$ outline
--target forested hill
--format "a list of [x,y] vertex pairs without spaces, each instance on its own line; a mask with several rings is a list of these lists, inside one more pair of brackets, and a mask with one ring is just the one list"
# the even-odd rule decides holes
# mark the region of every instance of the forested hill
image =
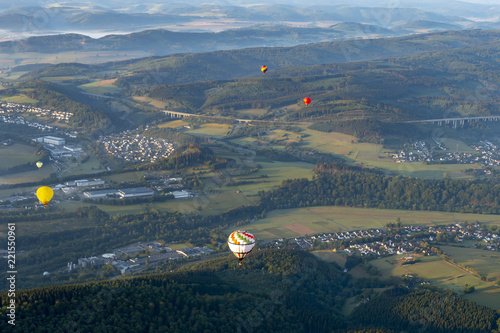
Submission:
[[[5,332],[110,332],[244,332],[252,329],[264,332],[330,332],[332,327],[341,328],[347,326],[340,316],[340,310],[344,301],[343,290],[347,285],[348,277],[332,264],[319,263],[313,256],[300,252],[266,250],[253,252],[242,266],[238,266],[238,261],[232,254],[221,260],[210,262],[186,272],[162,274],[115,280],[106,282],[36,289],[17,293],[16,327],[12,330],[6,320],[0,321],[0,331]],[[1,295],[1,317],[6,318],[7,293]]]
[[[498,114],[500,94],[494,87],[496,82],[500,82],[500,65],[496,56],[500,51],[500,44],[440,51],[434,51],[368,61],[289,67],[275,70],[275,75],[263,75],[234,79],[172,85],[160,85],[138,89],[132,93],[167,102],[167,108],[177,108],[195,113],[216,111],[231,115],[229,111],[250,108],[276,108],[299,104],[304,96],[310,97],[313,103],[307,107],[290,107],[282,114],[287,120],[308,119],[312,117],[335,116],[334,122],[329,123],[322,120],[312,128],[323,131],[342,131],[343,125],[338,123],[341,115],[348,120],[357,117],[374,118],[385,121],[438,118],[442,117],[479,116]],[[260,119],[274,119],[276,114],[269,113]],[[371,132],[381,132],[376,128],[371,128]],[[478,95],[479,88],[483,92]]]
[[[395,289],[361,306],[348,318],[340,314],[346,298],[364,293],[362,287],[351,284],[349,275],[341,272],[334,264],[324,262],[307,253],[287,250],[256,250],[245,259],[243,266],[239,266],[236,258],[230,254],[222,258],[206,261],[176,272],[127,278],[95,283],[43,288],[17,292],[16,325],[11,327],[6,320],[0,321],[0,331],[6,332],[170,332],[288,332],[387,333],[402,329],[412,332],[422,332],[421,318],[426,319],[426,332],[490,332],[497,328],[498,315],[492,310],[454,296],[425,289],[412,291]],[[7,293],[2,293],[0,315],[6,319],[8,297]],[[434,315],[425,317],[421,310],[428,308]]]
[[35,80],[15,86],[17,87],[2,90],[2,95],[7,96],[24,95],[35,101],[32,104],[36,107],[45,108],[55,110],[62,110],[73,113],[69,120],[69,125],[78,128],[83,128],[87,130],[100,129],[109,129],[120,125],[122,121],[110,111],[106,104],[92,99],[77,90],[67,87],[40,80]]
[[[500,39],[500,31],[490,30],[471,30],[467,31],[452,31],[440,33],[385,39],[361,40],[309,44],[292,47],[258,48],[253,48],[192,54],[181,54],[159,57],[108,63],[97,65],[91,65],[80,73],[89,76],[99,76],[102,71],[109,70],[116,71],[120,77],[115,84],[126,88],[149,85],[185,83],[198,81],[227,79],[249,75],[254,75],[259,72],[260,66],[265,65],[269,66],[269,71],[265,74],[272,77],[274,69],[293,66],[307,66],[328,63],[340,63],[408,54],[425,51],[452,49],[469,46],[480,46],[497,44]],[[57,65],[33,71],[23,77],[28,79],[46,76],[55,76],[52,70],[61,71],[65,65]]]

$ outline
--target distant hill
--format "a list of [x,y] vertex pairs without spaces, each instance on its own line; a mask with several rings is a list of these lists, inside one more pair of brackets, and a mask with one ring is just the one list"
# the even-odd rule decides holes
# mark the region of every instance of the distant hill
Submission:
[[410,33],[433,32],[445,31],[450,30],[461,30],[464,28],[461,26],[451,24],[432,21],[422,20],[417,20],[408,23],[391,28],[391,30],[395,32],[408,34]]
[[417,20],[425,20],[456,24],[469,22],[474,23],[463,18],[415,8],[388,8],[372,6],[334,5],[310,5],[256,4],[248,6],[209,4],[184,5],[176,4],[169,6],[165,4],[154,6],[147,4],[140,6],[132,6],[117,10],[95,6],[83,6],[76,3],[66,3],[65,5],[48,7],[35,6],[17,7],[0,12],[0,29],[20,32],[43,31],[72,31],[84,29],[97,31],[102,29],[134,31],[196,21],[218,21],[223,24],[227,24],[228,20],[240,22],[246,22],[251,25],[265,23],[275,24],[281,22],[314,22],[323,21],[352,22],[382,26],[388,28]]
[[264,46],[286,46],[328,41],[337,41],[354,38],[377,38],[397,35],[393,31],[376,26],[354,23],[341,23],[328,28],[309,27],[305,28],[290,27],[281,25],[259,25],[254,27],[228,30],[216,33],[204,32],[175,32],[163,29],[156,29],[121,35],[114,34],[98,38],[92,38],[85,35],[75,33],[32,37],[17,41],[0,42],[0,53],[32,52],[49,53],[72,51],[134,51],[139,50],[146,51],[153,55],[165,55],[175,53],[191,53]]
[[396,35],[393,30],[388,29],[380,27],[382,26],[368,24],[364,24],[352,22],[343,22],[330,26],[331,29],[348,34],[355,34],[359,36],[365,36],[369,34],[379,34],[383,36],[391,36]]

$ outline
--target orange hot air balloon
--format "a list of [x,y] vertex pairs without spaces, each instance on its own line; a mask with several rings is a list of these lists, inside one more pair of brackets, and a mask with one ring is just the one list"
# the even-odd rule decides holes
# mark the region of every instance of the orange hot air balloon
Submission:
[[267,66],[265,66],[265,65],[261,67],[261,71],[264,73],[266,73],[267,69],[268,69]]
[[53,190],[49,187],[45,186],[41,186],[36,192],[36,194],[41,203],[45,206],[49,203],[53,196]]
[[306,104],[307,107],[311,102],[311,99],[309,97],[305,97],[303,100],[304,104]]

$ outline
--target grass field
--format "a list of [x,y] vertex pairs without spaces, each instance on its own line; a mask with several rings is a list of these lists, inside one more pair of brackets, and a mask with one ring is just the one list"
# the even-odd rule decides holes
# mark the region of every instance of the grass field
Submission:
[[257,195],[258,191],[266,191],[274,189],[281,184],[284,179],[306,178],[311,179],[313,174],[312,170],[315,165],[304,162],[264,162],[256,161],[261,167],[257,172],[249,175],[232,177],[235,182],[242,181],[252,182],[252,183],[235,186],[229,186],[229,188],[242,191],[245,195],[253,196]]
[[167,104],[168,103],[158,100],[154,99],[144,96],[134,96],[133,99],[138,101],[147,103],[154,107],[161,109],[165,109]]
[[233,125],[226,124],[210,123],[205,123],[207,124],[202,124],[199,128],[186,130],[186,133],[203,136],[218,137],[223,137],[230,133],[233,127]]
[[346,257],[340,253],[334,252],[331,250],[316,250],[318,251],[313,251],[312,254],[313,254],[324,261],[329,262],[334,262],[338,264],[341,268],[344,267],[346,261]]
[[488,279],[494,281],[500,279],[500,255],[496,252],[477,249],[456,247],[452,246],[441,246],[440,248],[453,259],[455,263],[464,265],[475,269],[481,275],[486,275]]
[[24,94],[18,94],[20,95],[10,96],[8,97],[0,96],[0,98],[2,101],[3,102],[7,102],[23,104],[33,104],[38,102],[38,100],[34,99],[29,97]]
[[[36,182],[49,177],[51,173],[53,173],[57,171],[56,167],[49,165],[45,165],[40,169],[36,169],[36,168],[32,171],[19,173],[8,175],[0,176],[0,185],[5,184],[18,184],[30,182]],[[15,188],[10,190],[10,193],[18,193],[20,189]]]
[[159,125],[160,128],[176,128],[186,126],[190,124],[181,119],[178,120],[175,120],[167,122],[164,123]]
[[60,173],[58,173],[58,177],[66,176],[71,175],[88,174],[97,173],[104,171],[104,169],[100,165],[99,161],[93,154],[89,154],[89,160],[84,163],[73,163],[69,162],[65,163],[63,171]]
[[238,110],[237,113],[237,117],[245,118],[248,117],[255,116],[259,116],[265,114],[267,110],[265,109],[245,109],[243,110]]
[[[371,168],[380,168],[403,175],[421,178],[428,178],[439,179],[443,178],[446,172],[451,178],[471,178],[463,171],[467,168],[482,168],[481,164],[425,164],[421,162],[401,163],[395,163],[390,156],[391,151],[384,149],[382,145],[370,143],[361,143],[353,136],[340,133],[326,133],[308,129],[306,125],[301,125],[304,130],[300,133],[309,135],[303,138],[303,142],[305,146],[325,153],[332,153],[342,158],[349,163]],[[273,129],[266,137],[270,147],[277,149],[282,149],[282,145],[290,141],[299,141],[299,135],[279,129]],[[234,143],[243,146],[252,146],[257,139],[248,137],[243,137],[230,140]],[[463,142],[457,140],[449,139],[448,144],[458,146],[461,152],[467,147]],[[273,143],[273,141],[280,141],[279,144]]]
[[27,145],[17,143],[10,146],[4,146],[0,147],[0,169],[5,169],[23,164],[30,162],[36,162],[39,158],[39,156],[34,154],[35,151],[35,147]]
[[[254,203],[242,194],[239,194],[228,191],[221,191],[221,193],[210,194],[210,193],[203,194],[197,197],[182,199],[177,199],[149,204],[139,204],[122,206],[106,205],[95,205],[95,206],[111,215],[124,214],[131,214],[138,213],[152,209],[163,211],[187,213],[197,213],[201,215],[210,215],[219,214],[233,208],[240,206],[244,206],[253,205]],[[72,211],[79,207],[89,206],[89,203],[79,202],[66,202],[58,205],[59,208],[68,211]]]
[[[452,178],[466,178],[470,177],[463,172],[467,168],[482,168],[477,164],[470,165],[456,164],[425,164],[421,162],[403,163],[395,163],[392,158],[387,154],[391,151],[384,149],[380,144],[364,143],[358,143],[354,136],[338,133],[325,133],[308,129],[306,129],[302,132],[310,135],[304,139],[308,146],[323,152],[328,152],[343,156],[347,161],[360,164],[367,167],[376,167],[396,172],[403,175],[421,178],[443,178],[445,172],[449,173]],[[471,149],[464,143],[458,140],[442,138],[442,142],[450,146],[452,151],[458,146],[458,151],[470,151]]]
[[[67,230],[74,229],[78,229],[84,227],[89,226],[89,221],[82,219],[61,219],[59,220],[45,220],[41,222],[32,221],[26,222],[20,221],[16,222],[16,236],[37,235],[43,234],[49,232],[54,232]],[[7,226],[5,223],[0,226],[0,235],[6,235]]]
[[146,173],[145,171],[133,171],[135,172],[130,172],[117,174],[109,176],[103,177],[104,180],[109,181],[113,181],[117,183],[123,182],[126,181],[141,181],[143,180]]
[[[50,53],[20,52],[10,53],[0,53],[0,57],[3,67],[39,63],[52,63],[50,64],[77,62],[86,64],[101,63],[108,61],[116,61],[150,56],[150,54],[145,51],[129,51],[125,52],[107,51],[66,51],[68,52]],[[19,72],[10,73],[13,77]]]
[[463,141],[450,138],[440,138],[440,142],[451,152],[473,152],[474,150],[469,146],[463,142]]
[[475,286],[475,292],[462,296],[477,303],[483,305],[496,309],[500,309],[500,288],[494,287],[465,271],[455,267],[435,256],[429,257],[421,257],[421,263],[402,267],[398,259],[406,255],[397,255],[378,259],[370,262],[378,268],[382,275],[387,277],[392,276],[399,276],[405,274],[413,274],[423,279],[428,281],[433,285],[443,288],[453,290],[461,295],[466,284]]
[[289,225],[301,224],[317,233],[333,232],[383,227],[386,223],[393,222],[399,217],[403,225],[414,224],[432,226],[443,225],[465,221],[478,221],[482,223],[500,225],[500,216],[496,215],[472,214],[465,214],[441,212],[374,209],[325,206],[316,207],[276,210],[269,212],[266,217],[249,224],[246,228],[262,240],[297,237],[301,234],[284,227]]
[[117,93],[121,92],[121,88],[118,87],[112,84],[116,81],[116,79],[112,79],[110,80],[95,80],[94,82],[78,86],[81,89],[88,93],[94,94]]

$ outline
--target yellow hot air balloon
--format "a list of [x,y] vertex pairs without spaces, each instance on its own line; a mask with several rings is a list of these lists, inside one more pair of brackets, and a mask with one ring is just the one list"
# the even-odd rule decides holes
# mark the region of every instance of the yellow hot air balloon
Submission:
[[37,163],[36,161],[36,165],[39,169],[43,166],[43,162],[39,161]]
[[45,205],[45,206],[49,203],[53,196],[53,190],[49,187],[45,186],[41,186],[36,192],[36,194],[41,203]]

